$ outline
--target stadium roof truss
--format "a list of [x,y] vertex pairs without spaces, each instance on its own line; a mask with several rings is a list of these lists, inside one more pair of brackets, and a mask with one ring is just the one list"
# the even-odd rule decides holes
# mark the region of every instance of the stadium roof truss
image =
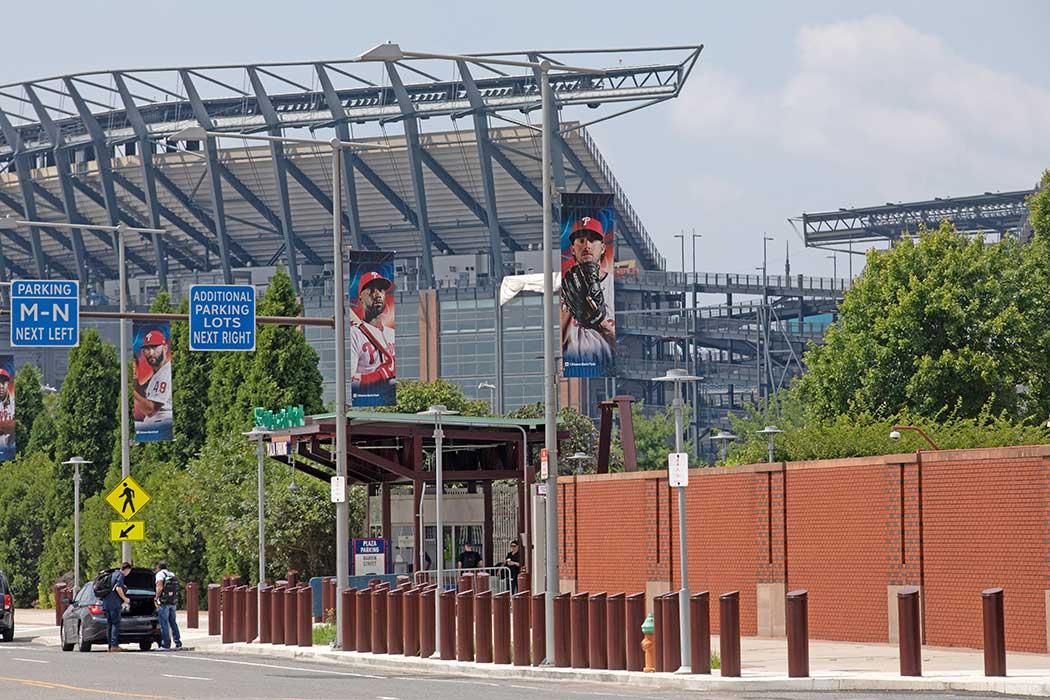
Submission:
[[[331,165],[327,147],[276,143],[254,148],[235,136],[242,133],[326,132],[316,137],[382,141],[388,149],[355,151],[343,160],[343,223],[353,248],[397,250],[401,257],[418,258],[422,279],[433,280],[433,254],[491,252],[494,274],[502,274],[504,254],[540,244],[540,133],[529,116],[542,107],[537,73],[484,62],[489,58],[553,63],[554,185],[564,191],[613,191],[621,219],[618,236],[645,269],[663,269],[663,259],[589,135],[589,125],[677,97],[704,49],[700,45],[628,49],[529,51],[474,55],[475,63],[408,59],[379,65],[338,60],[91,71],[0,86],[0,214],[40,221],[117,224],[166,229],[167,236],[142,236],[128,247],[128,261],[139,274],[155,275],[164,287],[170,269],[181,273],[220,268],[226,281],[233,281],[233,269],[285,261],[298,288],[298,266],[331,264]],[[0,276],[73,276],[86,283],[115,277],[113,236],[84,230],[34,227],[0,231]],[[183,144],[169,140],[178,131],[195,126],[232,135]],[[600,110],[590,122],[559,122],[562,109],[579,106]],[[421,122],[444,119],[452,129],[423,132]],[[558,65],[594,65],[596,74],[557,70]]]

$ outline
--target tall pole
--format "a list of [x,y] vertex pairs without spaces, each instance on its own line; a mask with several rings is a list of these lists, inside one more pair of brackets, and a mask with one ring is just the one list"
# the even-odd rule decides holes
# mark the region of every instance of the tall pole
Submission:
[[261,433],[257,437],[257,496],[258,518],[258,585],[262,586],[266,579],[265,521],[264,461],[265,457],[265,451],[263,437]]
[[444,555],[443,521],[442,512],[443,476],[443,433],[440,413],[436,413],[434,434],[435,446],[435,489],[436,559],[437,597],[435,603],[435,638],[438,642],[434,653],[434,657],[440,657],[441,623],[441,594],[444,590],[443,581]]
[[[678,486],[678,516],[681,587],[679,593],[679,617],[681,656],[681,664],[678,673],[691,673],[689,601],[686,524],[686,495],[684,486]],[[681,381],[674,381],[674,392],[675,449],[677,453],[682,453],[684,449],[682,436],[683,424],[683,406]]]
[[[130,461],[129,446],[130,442],[128,412],[128,338],[127,323],[124,315],[127,311],[127,294],[125,248],[125,228],[119,224],[115,231],[118,241],[119,302],[121,317],[119,322],[120,380],[120,400],[121,468],[122,479],[130,476]],[[125,541],[121,543],[122,562],[131,562],[131,542]]]
[[349,538],[348,506],[346,491],[346,392],[345,369],[345,300],[343,270],[343,246],[341,212],[342,208],[341,158],[342,152],[339,140],[333,138],[331,145],[332,149],[333,205],[333,278],[336,381],[335,403],[336,423],[336,476],[343,478],[343,500],[336,503],[336,626],[338,637],[337,643],[340,649],[347,648],[343,635],[342,619],[345,613],[342,592],[348,586],[348,556]]
[[74,466],[74,500],[75,504],[74,527],[74,595],[79,592],[80,572],[80,466],[78,462]]
[[548,470],[546,504],[546,535],[545,638],[546,664],[553,664],[555,643],[554,614],[554,598],[560,590],[559,580],[557,530],[557,476],[558,472],[556,415],[558,398],[555,355],[557,351],[554,329],[558,319],[553,290],[554,264],[551,177],[551,110],[553,106],[548,75],[550,64],[547,60],[541,62],[539,71],[542,102],[542,180],[544,297],[543,318],[544,354],[545,442],[548,458]]

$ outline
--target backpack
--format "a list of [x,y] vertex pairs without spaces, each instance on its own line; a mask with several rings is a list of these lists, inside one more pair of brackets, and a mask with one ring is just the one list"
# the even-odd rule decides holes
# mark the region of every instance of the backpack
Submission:
[[101,600],[108,596],[113,590],[113,577],[112,575],[115,570],[109,569],[100,572],[93,581],[92,586],[95,596]]
[[179,598],[179,584],[176,576],[169,571],[165,571],[165,576],[162,591],[159,597],[161,605],[170,605],[177,606]]

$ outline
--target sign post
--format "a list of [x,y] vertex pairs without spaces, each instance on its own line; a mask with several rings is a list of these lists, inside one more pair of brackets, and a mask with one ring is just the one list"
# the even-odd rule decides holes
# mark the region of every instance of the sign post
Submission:
[[10,343],[12,347],[35,347],[68,348],[76,347],[79,342],[79,281],[17,280],[11,283]]
[[221,285],[199,284],[190,286],[189,307],[189,349],[195,351],[254,351],[256,339],[256,309],[255,288],[251,285]]

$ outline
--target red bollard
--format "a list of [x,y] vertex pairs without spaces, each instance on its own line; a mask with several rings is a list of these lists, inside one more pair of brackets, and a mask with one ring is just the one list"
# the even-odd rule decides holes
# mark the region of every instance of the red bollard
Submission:
[[567,592],[556,595],[554,599],[555,656],[554,665],[559,668],[567,668],[571,666],[571,615],[570,611],[571,603],[571,594]]
[[396,578],[396,583],[395,587],[400,589],[407,585],[411,585],[411,580],[409,576],[405,575],[398,575]]
[[389,591],[387,598],[388,605],[386,638],[387,654],[404,654],[403,637],[403,591],[399,589]]
[[531,625],[531,643],[532,665],[537,666],[543,663],[546,655],[546,636],[545,593],[536,593],[532,598],[530,607]]
[[371,643],[371,630],[372,602],[374,589],[359,589],[356,595],[356,614],[355,649],[359,652],[370,652],[372,648]]
[[720,641],[721,663],[721,677],[741,677],[739,602],[739,591],[734,591],[720,595]]
[[625,602],[625,612],[626,622],[625,631],[626,667],[628,671],[643,671],[644,665],[644,660],[641,646],[643,639],[641,628],[646,616],[646,608],[645,593],[639,592],[626,597]]
[[247,642],[247,593],[248,587],[245,585],[239,585],[234,591],[234,601],[236,608],[237,627],[235,626],[236,642]]
[[187,628],[194,629],[199,628],[199,618],[200,590],[199,583],[190,581],[186,584],[186,606]]
[[518,592],[526,591],[530,589],[530,574],[523,572],[518,575]]
[[298,602],[297,597],[298,591],[298,587],[289,585],[285,590],[284,599],[284,644],[288,646],[296,645],[298,640]]
[[692,647],[691,652],[691,669],[694,674],[711,674],[710,608],[709,603],[709,593],[705,591],[694,594],[690,600],[690,616]]
[[918,587],[908,587],[898,591],[899,650],[900,658],[900,672],[902,676],[921,676],[920,605],[920,593]]
[[272,639],[271,599],[273,587],[265,584],[260,586],[258,590],[259,602],[259,644],[270,644]]
[[588,593],[579,593],[571,597],[570,624],[572,640],[571,649],[571,662],[573,668],[589,668],[589,632]]
[[313,621],[318,623],[327,622],[328,610],[334,610],[335,606],[334,599],[332,596],[333,592],[330,583],[331,579],[328,577],[321,578],[321,595],[322,603],[320,616],[315,616]]
[[439,601],[441,619],[439,640],[440,658],[444,660],[452,660],[456,658],[456,590],[449,590],[440,592]]
[[436,586],[428,584],[419,591],[419,611],[418,615],[419,631],[419,654],[422,659],[432,657],[436,649],[435,626],[435,609]]
[[588,636],[589,658],[589,667],[593,669],[608,669],[608,644],[606,624],[607,610],[607,595],[603,592],[590,595],[588,606],[588,619],[589,627]]
[[245,627],[246,632],[244,641],[250,643],[254,641],[258,634],[259,623],[258,596],[258,590],[254,585],[247,588],[244,594],[245,606],[245,618],[246,622]]
[[281,585],[275,585],[270,594],[270,613],[271,635],[271,644],[284,644],[285,639],[284,624],[284,614],[285,588]]
[[221,590],[222,623],[221,642],[224,644],[236,642],[236,632],[235,634],[236,619],[233,590],[235,590],[231,587],[227,587]]
[[474,590],[474,574],[468,573],[460,576],[457,583],[457,593],[460,593]]
[[387,597],[390,590],[384,586],[378,586],[372,591],[371,650],[372,654],[387,654],[386,634],[387,614]]
[[511,664],[511,615],[510,611],[511,603],[509,592],[505,591],[494,596],[492,600],[493,618],[493,662],[497,664]]
[[492,628],[492,598],[491,591],[485,589],[476,594],[474,600],[476,662],[481,663],[492,663],[493,659]]
[[294,569],[289,569],[286,574],[287,584],[288,587],[297,587],[299,583],[298,578],[299,571]]
[[352,651],[356,649],[356,601],[357,589],[351,588],[347,588],[342,591],[342,597],[343,613],[341,621],[341,629],[343,642],[342,651]]
[[511,629],[513,660],[513,666],[529,666],[529,593],[525,591],[513,596],[511,603]]
[[298,646],[303,647],[313,647],[312,632],[312,588],[308,585],[304,585],[299,587],[297,599],[298,608],[297,619],[297,628]]
[[679,592],[668,592],[664,597],[663,618],[664,671],[674,673],[682,666],[680,635],[679,600]]
[[461,661],[474,661],[473,637],[474,617],[473,603],[474,594],[472,588],[458,593],[456,597],[456,660]]
[[625,643],[625,596],[622,592],[607,596],[606,603],[605,619],[606,641],[606,651],[607,669],[612,670],[626,670]]
[[405,656],[417,656],[419,652],[419,597],[421,588],[408,588],[403,591],[402,612],[402,651]]
[[982,591],[982,603],[984,642],[984,667],[986,676],[1006,676],[1006,657],[1004,623],[1004,589],[996,587]]
[[66,605],[63,600],[71,597],[66,584],[62,583],[55,583],[52,591],[55,602],[55,626],[62,626],[62,618]]
[[491,590],[490,583],[490,575],[487,573],[481,572],[476,574],[475,579],[475,594]]
[[809,677],[808,620],[808,594],[806,590],[796,590],[788,593],[786,597],[786,621],[788,664],[788,677]]
[[655,627],[655,631],[653,635],[654,665],[655,672],[665,672],[663,621],[664,593],[654,597],[653,602],[653,619]]
[[208,619],[208,636],[214,636],[219,635],[221,630],[221,593],[219,584],[208,584],[207,591]]

